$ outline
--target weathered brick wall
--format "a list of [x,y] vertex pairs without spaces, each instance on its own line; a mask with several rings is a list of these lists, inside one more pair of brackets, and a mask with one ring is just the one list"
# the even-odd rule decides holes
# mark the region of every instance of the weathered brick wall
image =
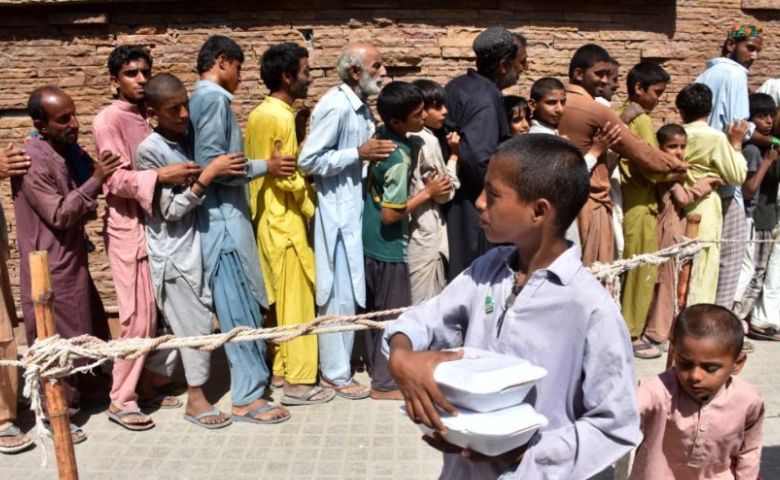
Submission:
[[[599,0],[595,1],[503,0],[411,0],[371,2],[320,0],[275,2],[87,1],[48,1],[0,0],[0,143],[19,142],[31,127],[23,108],[30,90],[45,84],[59,84],[75,98],[83,126],[82,143],[91,147],[90,123],[94,114],[111,100],[106,65],[107,55],[116,44],[147,44],[154,55],[155,70],[176,73],[191,86],[195,79],[194,67],[197,49],[211,33],[229,34],[243,46],[247,55],[242,83],[236,95],[235,110],[242,120],[266,93],[257,73],[257,59],[270,44],[287,40],[303,42],[309,46],[315,79],[308,104],[313,105],[322,93],[337,82],[333,64],[340,49],[349,41],[372,41],[383,51],[392,78],[429,77],[444,83],[473,64],[471,41],[479,29],[498,23],[525,34],[529,40],[530,70],[510,92],[525,94],[534,79],[548,75],[565,77],[572,51],[586,42],[598,42],[622,63],[624,72],[643,57],[660,60],[673,76],[668,92],[655,114],[658,122],[678,120],[672,108],[674,94],[703,70],[704,61],[719,54],[726,26],[744,21],[757,22],[765,26],[764,49],[750,76],[753,89],[769,77],[777,76],[780,57],[780,0]],[[90,222],[89,235],[99,248],[91,258],[94,275],[107,304],[115,303],[101,238],[101,221]],[[16,229],[6,181],[0,187],[13,241]],[[16,279],[18,258],[13,254],[12,276]]]

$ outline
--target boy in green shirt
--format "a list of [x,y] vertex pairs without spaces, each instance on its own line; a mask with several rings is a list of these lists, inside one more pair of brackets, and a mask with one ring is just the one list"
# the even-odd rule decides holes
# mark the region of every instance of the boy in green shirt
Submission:
[[[624,258],[630,258],[634,255],[658,251],[657,228],[658,205],[655,192],[655,178],[636,164],[621,158],[620,167],[624,217],[623,223],[624,235]],[[649,114],[657,105],[670,79],[669,75],[659,64],[649,61],[642,61],[634,66],[629,72],[627,80],[628,100],[618,111],[622,120],[628,125],[630,131],[654,147],[658,147],[652,120]],[[657,275],[657,266],[646,265],[625,274],[622,298],[622,311],[632,339],[634,353],[637,358],[656,358],[661,356],[661,351],[644,332]]]
[[[409,183],[412,170],[412,153],[406,134],[420,132],[424,125],[425,112],[422,93],[413,84],[405,82],[391,82],[380,92],[377,102],[377,108],[384,125],[377,130],[377,138],[394,141],[396,148],[387,159],[370,164],[367,177],[362,231],[365,261],[366,293],[366,311],[376,311],[411,306],[411,286],[406,254],[408,234],[408,214],[431,199],[448,194],[453,187],[445,176],[428,176],[425,188],[409,199],[408,193]],[[403,399],[388,369],[387,360],[381,352],[382,330],[366,330],[367,367],[372,378],[371,395],[372,399]]]

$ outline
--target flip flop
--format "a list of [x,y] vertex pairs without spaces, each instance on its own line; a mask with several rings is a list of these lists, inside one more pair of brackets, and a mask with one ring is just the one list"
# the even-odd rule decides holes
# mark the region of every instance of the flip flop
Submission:
[[[87,436],[85,432],[78,426],[70,422],[69,428],[71,435],[72,444],[74,445],[82,443],[87,440]],[[52,438],[52,433],[51,428],[49,424],[45,424],[44,435],[49,438]]]
[[[112,421],[125,428],[132,431],[144,431],[153,428],[155,425],[151,418],[142,413],[139,409],[120,410],[114,413],[107,409],[107,414],[110,421]],[[139,415],[146,418],[148,422],[139,424],[127,423],[123,419],[130,415]]]
[[333,389],[328,389],[330,393],[324,397],[317,399],[312,399],[325,390],[321,386],[315,385],[310,388],[300,396],[293,396],[285,394],[281,397],[281,404],[288,406],[298,406],[322,404],[329,402],[335,398],[336,393]]
[[[139,406],[147,408],[172,409],[176,409],[183,406],[183,402],[178,398],[170,395],[165,394],[161,394],[151,399],[141,399],[139,398],[138,402]],[[166,405],[163,403],[167,401],[174,403],[172,404]]]
[[658,358],[662,356],[662,352],[652,343],[643,337],[638,338],[638,343],[632,343],[632,347],[634,356],[641,359],[653,359]]
[[322,386],[334,390],[335,394],[343,398],[351,400],[357,400],[366,398],[370,396],[370,389],[368,388],[363,392],[354,393],[346,392],[344,390],[351,387],[357,386],[361,386],[356,380],[352,379],[343,385],[336,385],[325,379],[321,379],[320,384]]
[[27,449],[33,445],[34,441],[30,438],[22,433],[21,429],[13,424],[8,427],[0,431],[0,438],[5,438],[22,437],[27,440],[17,446],[9,447],[0,446],[0,453],[7,454],[17,453]]
[[752,339],[759,340],[780,341],[780,331],[773,328],[761,328],[750,326],[747,336]]
[[215,407],[212,410],[195,415],[183,414],[184,419],[200,427],[208,429],[221,429],[233,423],[230,417],[225,418],[225,420],[221,422],[212,424],[201,422],[202,419],[212,416],[217,417],[223,413]]
[[291,417],[288,411],[285,416],[266,420],[261,420],[255,417],[269,411],[281,406],[272,402],[267,402],[266,404],[253,410],[247,412],[241,415],[235,414],[231,414],[232,421],[259,424],[276,424],[284,422],[290,419]]

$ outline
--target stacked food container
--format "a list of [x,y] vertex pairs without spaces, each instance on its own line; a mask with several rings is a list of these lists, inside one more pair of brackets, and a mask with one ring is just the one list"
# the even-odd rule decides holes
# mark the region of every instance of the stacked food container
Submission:
[[[522,402],[535,384],[547,374],[546,370],[525,360],[507,355],[465,346],[463,359],[440,363],[435,370],[434,378],[446,398],[458,408],[460,414],[453,416],[442,412],[442,421],[448,430],[445,440],[454,445],[472,450],[488,456],[497,456],[526,444],[538,429],[547,425],[548,421],[543,415],[537,413],[531,405]],[[418,424],[424,433],[431,434],[432,430],[422,424]]]

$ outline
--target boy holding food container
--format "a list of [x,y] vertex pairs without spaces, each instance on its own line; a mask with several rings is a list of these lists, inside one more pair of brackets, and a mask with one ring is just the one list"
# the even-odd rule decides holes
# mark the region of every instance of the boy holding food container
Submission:
[[[608,467],[637,444],[639,437],[637,405],[634,396],[633,356],[625,323],[606,289],[582,266],[580,248],[566,241],[564,235],[588,196],[589,184],[587,168],[580,152],[571,143],[553,136],[517,136],[500,145],[490,159],[483,191],[476,204],[486,236],[492,243],[512,245],[495,248],[476,260],[438,296],[405,313],[386,329],[384,347],[389,354],[390,370],[402,392],[408,417],[436,431],[425,440],[445,454],[442,478],[452,479],[489,478],[588,478]],[[439,410],[455,416],[459,409],[444,397],[433,376],[437,364],[462,357],[462,351],[439,351],[459,347],[472,347],[522,358],[549,371],[531,390],[525,400],[550,422],[539,430],[528,443],[493,458],[447,443],[447,432]]]

